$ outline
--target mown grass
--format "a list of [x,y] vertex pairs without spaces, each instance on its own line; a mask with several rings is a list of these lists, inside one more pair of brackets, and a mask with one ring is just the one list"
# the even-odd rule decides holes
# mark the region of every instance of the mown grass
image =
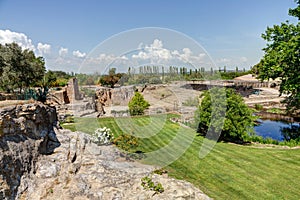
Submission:
[[[202,190],[206,194],[215,199],[300,199],[300,194],[299,190],[300,184],[300,149],[268,148],[259,148],[252,146],[244,146],[227,143],[217,143],[210,153],[202,159],[198,158],[200,149],[203,144],[204,138],[199,136],[195,137],[195,133],[192,129],[181,127],[177,124],[169,120],[163,121],[163,127],[154,124],[163,118],[153,119],[150,117],[136,117],[134,118],[123,118],[117,121],[113,118],[89,119],[87,118],[76,121],[76,129],[82,131],[89,133],[93,132],[98,127],[109,127],[114,132],[116,136],[125,132],[129,131],[138,136],[141,134],[145,137],[145,131],[152,136],[141,139],[141,143],[140,150],[144,152],[154,152],[161,149],[166,146],[172,147],[155,156],[159,160],[166,159],[177,151],[184,149],[185,145],[189,144],[187,150],[176,160],[167,166],[165,168],[172,177],[189,181]],[[75,125],[66,125],[63,127],[75,130]],[[144,124],[148,130],[143,129]],[[154,159],[152,163],[157,164]],[[181,130],[185,134],[180,134]],[[190,145],[187,141],[192,141]]]

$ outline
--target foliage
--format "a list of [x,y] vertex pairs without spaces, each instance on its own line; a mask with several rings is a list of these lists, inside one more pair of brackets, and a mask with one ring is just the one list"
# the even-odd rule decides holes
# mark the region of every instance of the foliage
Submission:
[[55,85],[57,78],[57,77],[53,71],[50,70],[48,71],[44,74],[44,78],[41,85],[45,87],[51,87],[55,86]]
[[260,104],[255,104],[254,107],[257,111],[259,111],[263,110],[263,106]]
[[156,194],[164,192],[164,189],[161,183],[159,183],[155,184],[150,177],[146,176],[142,178],[141,181],[142,182],[141,185],[142,185],[144,189],[149,189],[156,192],[154,193]]
[[157,169],[152,172],[159,175],[160,175],[168,173],[166,172],[168,171],[162,168],[158,169]]
[[[251,111],[244,102],[241,96],[232,89],[226,89],[226,94],[221,94],[224,93],[223,89],[217,88],[213,88],[204,92],[202,95],[203,98],[199,107],[195,115],[195,121],[199,123],[197,131],[201,135],[206,136],[209,126],[213,133],[221,133],[219,140],[237,142],[241,142],[246,141],[248,137],[250,132],[253,132],[254,118]],[[223,120],[222,116],[225,116],[225,120],[223,125]]]
[[120,73],[116,73],[116,68],[111,68],[108,75],[105,75],[100,78],[99,83],[104,86],[111,86],[109,87],[114,88],[115,85],[119,82],[122,77],[122,74]]
[[[264,34],[262,34],[262,38],[267,41],[267,46],[263,49],[265,53],[263,57],[259,63],[255,67],[255,71],[258,75],[258,77],[262,80],[274,79],[278,78],[281,80],[280,89],[280,94],[286,94],[288,95],[285,100],[287,107],[288,112],[293,113],[297,112],[298,109],[300,109],[300,76],[295,72],[300,72],[300,23],[295,24],[291,24],[287,21],[279,25],[275,25],[272,27],[268,27]],[[294,9],[289,9],[289,15],[299,18],[300,14],[300,0],[297,1],[298,6]]]
[[113,141],[114,137],[111,131],[112,130],[106,127],[102,127],[104,128],[99,128],[95,130],[96,131],[92,134],[93,140],[94,142],[100,145],[106,144],[110,144]]
[[8,92],[10,92],[17,88],[21,93],[23,88],[27,88],[34,85],[38,82],[40,82],[43,77],[45,70],[45,63],[43,57],[36,57],[32,51],[28,49],[23,50],[19,45],[15,43],[0,45],[0,77],[1,75],[0,83],[0,87]]
[[268,114],[269,113],[280,114],[285,114],[285,111],[279,108],[269,108],[271,109],[267,109]]
[[250,71],[241,72],[239,71],[236,71],[232,72],[221,72],[220,74],[222,79],[227,80],[231,80],[237,77],[249,74],[252,72]]
[[75,121],[74,116],[70,115],[68,115],[63,121],[63,123],[74,123]]
[[44,78],[43,86],[44,85],[48,87],[63,87],[67,85],[68,81],[68,80],[73,76],[65,72],[61,71],[53,71],[49,70],[45,73]]
[[[251,136],[249,140],[252,142],[256,142],[262,144],[270,144],[282,146],[295,147],[299,146],[300,144],[300,140],[299,133],[299,131],[297,136],[297,133],[290,132],[286,131],[289,133],[283,133],[285,140],[283,141],[274,140],[274,139],[267,137],[269,138],[264,138],[261,136],[256,135],[252,136]],[[283,130],[283,132],[285,131],[287,130]],[[293,138],[289,137],[292,136]],[[292,135],[287,135],[290,134]]]
[[78,84],[82,86],[83,85],[96,85],[97,81],[98,82],[100,75],[98,73],[90,74],[85,74],[79,73],[81,74],[76,74],[76,77],[78,81]]
[[135,152],[137,148],[138,146],[139,148],[139,139],[136,137],[132,135],[128,134],[121,134],[113,140],[113,142],[116,146],[125,151],[130,152]]
[[150,104],[145,100],[141,93],[137,92],[135,92],[134,96],[132,98],[129,102],[128,104],[129,110],[130,115],[133,116],[138,115],[142,115],[144,114],[144,110],[149,108]]

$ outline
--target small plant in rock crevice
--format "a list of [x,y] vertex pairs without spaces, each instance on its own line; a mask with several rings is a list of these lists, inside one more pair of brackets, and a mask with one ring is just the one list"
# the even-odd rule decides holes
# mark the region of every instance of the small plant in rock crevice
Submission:
[[164,189],[161,183],[154,183],[152,179],[150,177],[146,176],[141,179],[142,184],[141,182],[142,187],[146,190],[148,189],[153,191],[155,192],[154,195],[160,193],[164,192]]

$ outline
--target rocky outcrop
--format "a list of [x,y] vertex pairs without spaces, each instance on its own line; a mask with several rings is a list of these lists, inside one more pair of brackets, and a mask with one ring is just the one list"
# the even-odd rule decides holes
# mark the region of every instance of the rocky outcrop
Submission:
[[26,105],[21,105],[9,107],[0,110],[0,199],[13,199],[17,196],[19,187],[23,176],[25,176],[30,173],[35,173],[35,167],[39,155],[52,153],[55,147],[59,146],[59,142],[56,137],[53,127],[55,126],[57,121],[55,108],[49,107],[42,104],[28,104]]
[[[8,108],[0,110],[1,127],[0,150],[0,199],[22,199],[26,200],[51,199],[55,200],[60,199],[66,200],[70,199],[127,199],[208,199],[208,197],[190,183],[170,178],[165,175],[153,175],[154,166],[144,165],[129,159],[114,146],[99,146],[92,142],[90,136],[84,133],[60,129],[56,125],[56,116],[55,109],[41,104],[27,104]],[[153,191],[144,189],[141,185],[141,178],[145,176],[151,176],[153,181],[161,183],[166,191],[157,194]]]
[[[22,188],[22,193],[20,190],[19,198],[24,199],[49,199],[54,200],[61,199],[65,200],[78,199],[101,199],[105,200],[116,199],[155,199],[159,200],[164,199],[209,199],[206,195],[189,183],[159,175],[150,175],[154,168],[153,166],[145,165],[139,163],[131,160],[127,160],[121,152],[113,146],[99,146],[91,142],[90,137],[84,133],[76,132],[71,132],[67,130],[58,130],[57,138],[61,142],[61,146],[55,149],[54,153],[40,158],[36,168],[36,173],[30,177]],[[141,185],[141,178],[145,176],[151,176],[154,182],[160,182],[163,186],[165,190],[163,193],[155,194],[155,192],[150,190],[145,190]]]

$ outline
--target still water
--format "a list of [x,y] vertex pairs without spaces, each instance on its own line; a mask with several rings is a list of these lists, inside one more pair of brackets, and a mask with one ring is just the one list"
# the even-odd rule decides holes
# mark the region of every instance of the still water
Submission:
[[271,138],[275,140],[282,141],[291,139],[295,139],[300,136],[300,127],[299,123],[295,123],[280,121],[274,121],[267,119],[258,119],[259,125],[255,126],[254,129],[257,135],[261,136],[264,138]]

